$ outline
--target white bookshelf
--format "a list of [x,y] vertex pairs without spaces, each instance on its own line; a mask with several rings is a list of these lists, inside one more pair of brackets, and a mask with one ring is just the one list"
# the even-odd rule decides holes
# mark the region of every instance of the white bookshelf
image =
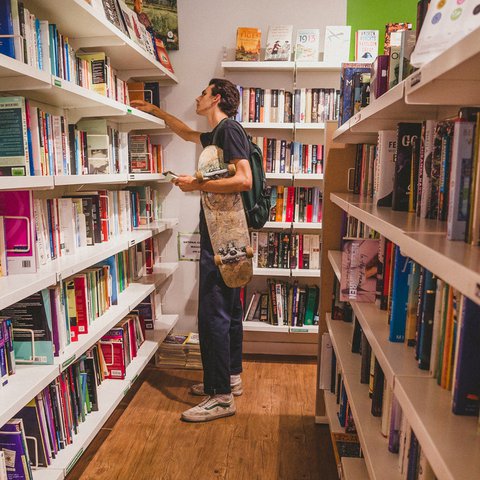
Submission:
[[313,123],[294,123],[294,126],[296,130],[324,130],[325,128],[325,124],[323,123],[317,123],[311,122]]
[[339,64],[327,62],[305,62],[283,61],[256,61],[252,62],[242,61],[224,61],[221,65],[225,71],[238,71],[261,72],[287,71],[292,72],[295,70],[303,72],[340,72],[341,68]]
[[[96,174],[94,175],[66,175],[50,177],[38,177],[39,178],[52,178],[55,186],[90,185],[101,184],[106,185],[106,184],[110,185],[127,184],[127,174]],[[36,177],[30,177],[33,178],[38,178]]]
[[289,333],[289,325],[272,325],[268,323],[264,322],[256,321],[243,321],[243,330],[250,332],[257,332],[280,333]]
[[320,222],[294,222],[293,221],[292,226],[294,230],[303,231],[306,233],[318,233],[322,231],[322,223]]
[[360,383],[361,355],[351,353],[352,324],[341,321],[331,320],[331,316],[327,315],[327,325],[334,349],[343,374],[343,380],[355,422],[370,480],[385,480],[385,472],[388,472],[388,478],[400,480],[401,476],[398,469],[398,456],[388,452],[388,440],[380,434],[380,418],[371,416],[371,402],[368,391],[368,385]]
[[0,190],[16,190],[21,189],[38,190],[46,190],[54,188],[54,182],[53,177],[49,176],[20,176],[18,177],[0,177]]
[[289,130],[289,131],[293,130],[294,124],[292,123],[274,123],[252,122],[243,122],[242,125],[245,129],[249,129],[251,130],[256,129],[263,130],[261,129],[276,130]]
[[294,173],[293,184],[295,186],[319,186],[323,185],[323,174],[318,174],[298,173]]
[[290,277],[290,273],[291,271],[290,269],[272,268],[254,268],[252,273],[256,276],[280,277]]
[[341,457],[342,480],[369,480],[368,472],[365,465],[365,461],[361,458],[345,457]]
[[[73,436],[73,443],[69,445],[64,449],[58,452],[57,456],[52,462],[51,466],[45,469],[37,471],[43,473],[52,471],[53,475],[57,475],[57,470],[63,471],[63,478],[68,474],[106,421],[123,398],[128,392],[135,381],[148,362],[153,356],[158,348],[158,342],[150,340],[146,340],[138,351],[137,355],[128,366],[126,372],[126,378],[123,380],[106,379],[98,388],[98,397],[99,411],[89,413],[86,417],[85,422],[81,423],[78,428],[78,434]],[[38,478],[34,475],[35,480]]]
[[325,403],[326,415],[328,419],[331,434],[340,433],[345,433],[344,428],[340,425],[338,417],[339,407],[336,401],[336,395],[329,391],[325,391]]
[[289,329],[289,333],[296,334],[303,334],[307,333],[318,334],[318,329],[319,331],[318,325],[303,325],[301,326],[290,326]]
[[269,183],[282,184],[290,184],[293,182],[293,178],[294,178],[292,173],[266,173],[266,178]]
[[292,225],[292,222],[287,222],[267,221],[263,228],[266,229],[272,230],[273,229],[286,230],[291,229]]
[[162,343],[168,334],[175,326],[179,319],[179,315],[174,315],[162,314],[155,320],[154,325],[154,330],[146,330],[146,337],[148,340],[152,340],[158,343],[158,344]]
[[157,287],[166,281],[170,277],[171,277],[178,268],[178,262],[163,263],[163,262],[158,265],[154,266],[153,273],[142,276],[138,281],[138,282],[146,284],[151,284]]
[[319,73],[326,72],[341,72],[341,65],[337,63],[327,62],[322,61],[320,62],[296,62],[296,66],[297,72],[315,72]]
[[292,277],[301,278],[320,278],[320,269],[292,269],[291,271],[291,275]]
[[103,51],[110,57],[112,65],[118,70],[121,77],[126,80],[130,78],[161,79],[166,83],[173,84],[178,82],[176,76],[163,67],[158,61],[107,20],[102,9],[97,9],[91,6],[84,0],[26,0],[25,5],[41,18],[47,18],[51,23],[55,23],[60,33],[70,38],[75,48],[81,48],[85,50]]

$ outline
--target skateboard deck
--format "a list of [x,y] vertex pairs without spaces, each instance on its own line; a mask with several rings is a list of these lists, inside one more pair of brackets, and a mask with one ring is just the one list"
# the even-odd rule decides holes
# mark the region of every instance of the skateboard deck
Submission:
[[[249,282],[253,274],[252,261],[253,251],[250,245],[250,241],[247,222],[240,193],[231,193],[225,194],[201,192],[201,199],[210,238],[215,257],[214,258],[226,285],[232,288],[244,286]],[[228,165],[223,164],[223,151],[218,147],[211,145],[204,149],[199,158],[197,178],[214,178],[228,175]]]

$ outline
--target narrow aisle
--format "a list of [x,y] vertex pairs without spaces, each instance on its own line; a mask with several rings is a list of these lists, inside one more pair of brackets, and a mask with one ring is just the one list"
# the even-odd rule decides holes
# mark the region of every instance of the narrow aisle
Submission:
[[201,378],[201,371],[165,370],[148,367],[137,383],[135,390],[126,397],[67,478],[71,480],[77,479],[164,480],[214,479],[237,480],[335,480],[337,476],[328,427],[313,424],[314,409],[316,362],[296,359],[250,359],[244,362],[244,394],[236,399],[237,412],[235,416],[201,424],[182,423],[179,418],[182,411],[197,403],[199,399],[188,394],[188,387]]

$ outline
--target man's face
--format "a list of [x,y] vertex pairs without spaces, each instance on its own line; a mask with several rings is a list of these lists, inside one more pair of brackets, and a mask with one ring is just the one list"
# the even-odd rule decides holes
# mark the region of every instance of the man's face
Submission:
[[196,113],[200,115],[207,115],[208,111],[210,111],[218,102],[218,95],[212,97],[212,90],[213,86],[210,85],[204,89],[200,95],[196,99]]

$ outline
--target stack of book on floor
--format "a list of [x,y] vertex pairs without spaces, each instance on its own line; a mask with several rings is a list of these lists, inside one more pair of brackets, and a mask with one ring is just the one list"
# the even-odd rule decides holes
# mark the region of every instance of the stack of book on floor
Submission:
[[177,333],[171,332],[160,346],[156,358],[156,365],[163,368],[178,368],[201,369],[202,367],[198,333]]

